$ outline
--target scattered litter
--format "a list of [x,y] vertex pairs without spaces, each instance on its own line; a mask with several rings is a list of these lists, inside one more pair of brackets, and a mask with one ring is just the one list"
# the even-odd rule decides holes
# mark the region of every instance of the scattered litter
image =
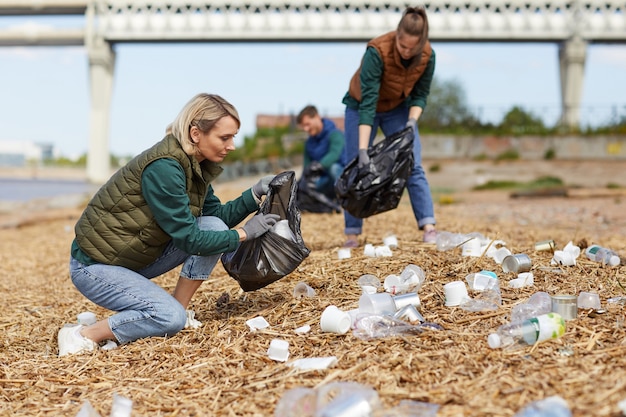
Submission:
[[302,370],[322,370],[327,369],[337,364],[337,359],[334,355],[329,357],[319,357],[305,358],[294,360],[286,365]]
[[246,322],[246,323],[249,327],[251,331],[254,331],[263,329],[269,327],[269,324],[264,317],[260,316],[258,316],[254,318],[247,321]]

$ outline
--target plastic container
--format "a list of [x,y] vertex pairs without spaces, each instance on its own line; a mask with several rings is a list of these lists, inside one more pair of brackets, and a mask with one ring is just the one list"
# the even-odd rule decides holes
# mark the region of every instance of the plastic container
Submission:
[[465,235],[459,233],[455,233],[444,231],[438,231],[436,239],[436,246],[438,251],[446,251],[451,250],[462,244],[470,238]]
[[577,296],[573,295],[556,295],[552,297],[552,311],[559,314],[566,320],[571,320],[576,319],[578,310],[577,303]]
[[565,320],[557,313],[552,312],[521,321],[513,322],[500,326],[495,333],[488,335],[488,343],[491,348],[510,347],[517,345],[532,345],[536,343],[551,339],[557,339],[565,333]]
[[514,322],[520,321],[535,317],[548,313],[552,311],[552,298],[547,292],[536,292],[524,303],[513,306],[511,314],[511,321]]
[[590,245],[585,251],[587,258],[593,261],[600,262],[604,264],[612,266],[616,266],[620,264],[620,260],[619,255],[615,252],[607,248],[602,247],[598,245]]
[[377,293],[373,294],[363,293],[359,300],[359,313],[366,313],[378,315],[393,315],[396,311],[396,306],[392,296],[388,293]]

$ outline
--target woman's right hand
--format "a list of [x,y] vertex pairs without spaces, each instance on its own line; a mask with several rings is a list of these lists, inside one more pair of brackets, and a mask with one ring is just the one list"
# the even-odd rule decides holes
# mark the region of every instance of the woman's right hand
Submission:
[[242,228],[246,235],[245,240],[249,240],[257,238],[265,233],[274,225],[280,220],[280,216],[276,214],[257,214],[250,219]]
[[359,149],[358,158],[358,168],[360,169],[365,167],[368,166],[370,161],[369,156],[367,152],[367,149]]

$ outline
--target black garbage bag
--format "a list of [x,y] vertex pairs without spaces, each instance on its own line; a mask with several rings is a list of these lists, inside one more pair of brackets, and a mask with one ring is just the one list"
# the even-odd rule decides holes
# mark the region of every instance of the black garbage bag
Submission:
[[221,259],[224,268],[230,276],[237,280],[241,288],[247,292],[262,288],[284,277],[293,271],[310,253],[302,238],[300,227],[301,219],[301,214],[296,205],[297,182],[293,171],[286,171],[277,175],[270,184],[268,193],[258,212],[265,214],[271,213],[280,215],[280,220],[267,232],[258,238],[241,242],[236,251],[222,254]]
[[319,213],[339,213],[341,208],[334,194],[334,188],[331,187],[332,194],[332,198],[327,195],[323,190],[319,190],[315,185],[324,173],[322,166],[318,163],[312,163],[304,169],[298,184],[297,193],[297,206],[302,212]]
[[387,137],[368,149],[370,161],[369,165],[359,169],[358,164],[358,157],[349,162],[335,185],[335,189],[340,205],[348,212],[358,218],[366,218],[396,208],[401,198],[414,163],[413,149],[414,131],[409,127]]

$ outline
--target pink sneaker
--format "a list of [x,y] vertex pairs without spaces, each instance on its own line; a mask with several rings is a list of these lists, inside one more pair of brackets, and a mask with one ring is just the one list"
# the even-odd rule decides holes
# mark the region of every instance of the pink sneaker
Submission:
[[426,243],[436,243],[437,233],[436,229],[432,229],[425,232],[424,233],[423,238],[423,242]]
[[359,245],[357,240],[353,239],[349,239],[344,243],[343,247],[346,248],[357,248]]

